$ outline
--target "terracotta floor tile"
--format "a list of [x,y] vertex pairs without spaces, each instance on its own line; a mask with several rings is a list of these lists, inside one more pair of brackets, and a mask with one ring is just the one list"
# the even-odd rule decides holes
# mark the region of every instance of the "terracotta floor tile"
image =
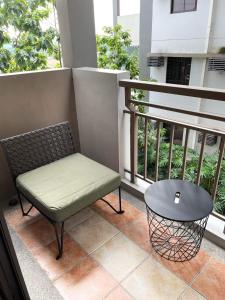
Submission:
[[79,243],[84,250],[88,253],[92,252],[93,251],[99,247],[118,233],[118,232],[117,228],[112,225],[99,215],[95,212],[94,215],[85,221],[78,225],[73,228],[69,233],[75,241]]
[[178,300],[205,300],[207,299],[194,290],[192,288],[188,287],[189,288],[186,288],[184,292],[178,297]]
[[84,259],[81,263],[55,281],[55,285],[65,300],[99,300],[104,298],[118,283],[104,270],[93,260],[89,257]]
[[65,230],[68,231],[70,230],[77,225],[78,225],[89,218],[95,214],[95,213],[91,208],[87,207],[88,208],[83,209],[73,216],[69,218],[69,219],[65,221]]
[[212,258],[211,258],[208,264],[199,275],[195,280],[193,284],[192,283],[192,287],[208,299],[211,300],[224,300],[225,298],[225,264],[216,260]]
[[204,250],[200,250],[197,256],[191,260],[183,263],[179,262],[175,262],[169,261],[163,258],[155,252],[149,240],[149,228],[146,215],[142,215],[144,216],[139,216],[136,220],[121,227],[121,231],[128,237],[136,243],[142,248],[149,253],[162,264],[168,268],[169,270],[173,272],[183,280],[190,283],[195,275],[199,273],[208,261],[210,257]]
[[19,235],[30,250],[33,250],[39,247],[44,246],[48,244],[52,241],[55,240],[55,235],[53,226],[51,225],[47,219],[43,218],[42,218],[27,226],[18,230]]
[[189,283],[193,280],[194,276],[200,272],[208,261],[209,261],[210,257],[204,250],[200,250],[198,254],[194,258],[189,261],[183,262],[174,262],[163,258],[159,255],[152,249],[152,256],[157,260],[163,265],[168,268],[168,269],[179,277],[186,282]]
[[[125,212],[122,214],[116,214],[107,204],[100,200],[99,200],[92,205],[92,207],[106,219],[111,223],[118,227],[119,229],[126,224],[131,222],[135,220],[140,216],[145,214],[130,204],[128,201],[122,200],[122,208]],[[114,206],[118,209],[118,198],[117,196],[113,194],[109,194],[104,198],[108,201]]]
[[119,286],[111,292],[105,299],[108,300],[132,300],[133,298],[120,286]]
[[[36,208],[33,207],[28,216],[23,216],[19,205],[16,206],[18,207],[10,207],[6,210],[4,214],[7,222],[13,229],[17,231],[23,227],[24,227],[34,222],[38,219],[42,217],[41,215]],[[25,204],[24,202],[24,210],[27,211],[31,205],[26,202]]]
[[118,235],[106,243],[101,247],[94,252],[90,255],[111,274],[116,280],[120,281],[123,279],[145,259],[148,255],[148,253],[144,251],[134,243],[121,233],[118,234]]
[[130,239],[140,246],[141,248],[150,253],[152,252],[152,248],[149,239],[149,228],[147,220],[147,217],[144,215],[140,215],[136,220],[125,225],[121,227],[121,231]]
[[120,284],[136,299],[139,300],[147,300],[151,299],[164,300],[174,300],[178,298],[178,297],[187,286],[184,282],[151,257],[145,261]]
[[33,251],[34,256],[37,260],[41,267],[47,272],[48,276],[51,280],[54,280],[70,269],[77,264],[83,259],[87,256],[87,255],[79,245],[67,234],[64,235],[64,250],[62,258],[56,261],[56,256],[58,252],[56,240],[47,245],[37,249]]

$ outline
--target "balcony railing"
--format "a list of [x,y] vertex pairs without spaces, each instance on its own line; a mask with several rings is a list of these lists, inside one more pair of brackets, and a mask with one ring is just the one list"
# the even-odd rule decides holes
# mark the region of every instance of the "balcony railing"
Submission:
[[[151,93],[149,102],[134,100],[132,98],[132,89],[137,89],[141,90],[199,98],[214,101],[214,100],[225,101],[225,91],[223,90],[176,85],[156,83],[132,80],[121,80],[119,83],[120,86],[125,88],[125,104],[127,108],[124,113],[130,115],[130,170],[124,170],[130,174],[131,183],[135,183],[137,177],[150,183],[161,179],[159,175],[160,151],[160,143],[162,143],[161,130],[163,124],[166,124],[169,129],[168,155],[166,167],[167,173],[163,179],[172,178],[173,164],[174,140],[175,128],[179,127],[184,129],[183,149],[182,165],[180,169],[179,178],[186,179],[186,169],[189,158],[188,145],[190,135],[190,131],[196,132],[201,134],[200,147],[198,154],[198,160],[196,169],[194,171],[194,181],[197,185],[201,185],[203,179],[201,173],[204,162],[205,149],[208,135],[213,135],[219,138],[219,145],[216,156],[217,158],[215,166],[215,176],[210,188],[208,189],[211,194],[215,202],[217,196],[221,173],[221,168],[224,160],[225,140],[225,131],[198,124],[193,124],[183,121],[179,121],[155,115],[150,112],[145,112],[150,108],[155,108],[159,110],[170,111],[183,114],[185,120],[185,115],[188,115],[218,121],[225,122],[225,117],[221,115],[217,115],[209,113],[194,111],[151,103]],[[154,177],[150,176],[148,170],[148,136],[151,130],[155,130],[155,152],[154,173]],[[141,175],[138,171],[138,156],[139,152],[138,145],[138,132],[142,126],[142,134],[144,138],[143,163],[143,170]],[[225,217],[213,211],[213,214],[221,219],[225,220]],[[139,107],[144,108],[144,112],[140,112]],[[148,125],[151,124],[151,129]]]

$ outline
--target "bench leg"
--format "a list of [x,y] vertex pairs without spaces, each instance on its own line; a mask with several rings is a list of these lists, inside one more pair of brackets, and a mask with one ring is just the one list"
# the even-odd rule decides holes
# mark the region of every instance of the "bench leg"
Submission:
[[98,199],[104,201],[107,205],[111,207],[113,211],[114,211],[118,214],[123,214],[124,212],[124,210],[122,210],[121,194],[121,187],[117,188],[119,189],[119,210],[115,209],[107,200],[103,199],[104,198]]
[[23,216],[27,216],[33,207],[32,203],[30,207],[25,213],[24,209],[21,196],[18,190],[17,192],[18,196],[21,209],[22,213]]
[[[54,223],[52,223],[54,228],[57,242],[58,251],[58,255],[56,256],[56,260],[60,259],[62,257],[63,251],[64,235],[64,222],[60,223],[62,224]],[[60,235],[58,231],[58,230],[58,226],[60,226]]]

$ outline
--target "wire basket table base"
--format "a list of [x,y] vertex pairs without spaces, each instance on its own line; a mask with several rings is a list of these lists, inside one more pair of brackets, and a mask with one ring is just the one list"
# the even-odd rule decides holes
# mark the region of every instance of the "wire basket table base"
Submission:
[[200,248],[206,225],[207,224],[208,216],[200,220],[191,222],[180,222],[167,219],[160,216],[155,213],[146,205],[147,213],[147,217],[149,225],[149,233],[150,241],[154,250],[161,256],[166,259],[176,262],[182,262],[190,260],[195,257],[198,252]]

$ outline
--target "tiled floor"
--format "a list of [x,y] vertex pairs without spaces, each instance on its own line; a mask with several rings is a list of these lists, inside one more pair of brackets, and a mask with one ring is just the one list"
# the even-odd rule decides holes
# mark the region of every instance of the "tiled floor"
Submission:
[[[132,299],[149,300],[171,299],[188,300],[200,299],[225,300],[225,263],[212,257],[203,250],[190,262],[180,263],[173,263],[159,257],[149,245],[148,228],[145,212],[129,202],[124,200],[123,207],[126,212],[122,215],[116,215],[103,201],[97,201],[93,206],[82,211],[70,219],[65,225],[64,255],[59,261],[55,261],[56,251],[56,243],[52,226],[33,209],[30,217],[21,218],[21,214],[19,208],[7,214],[7,220],[11,227],[16,231],[60,293],[64,299],[75,300],[85,299],[89,300],[96,299],[125,300]],[[106,197],[113,205],[117,205],[117,195],[111,194]]]

